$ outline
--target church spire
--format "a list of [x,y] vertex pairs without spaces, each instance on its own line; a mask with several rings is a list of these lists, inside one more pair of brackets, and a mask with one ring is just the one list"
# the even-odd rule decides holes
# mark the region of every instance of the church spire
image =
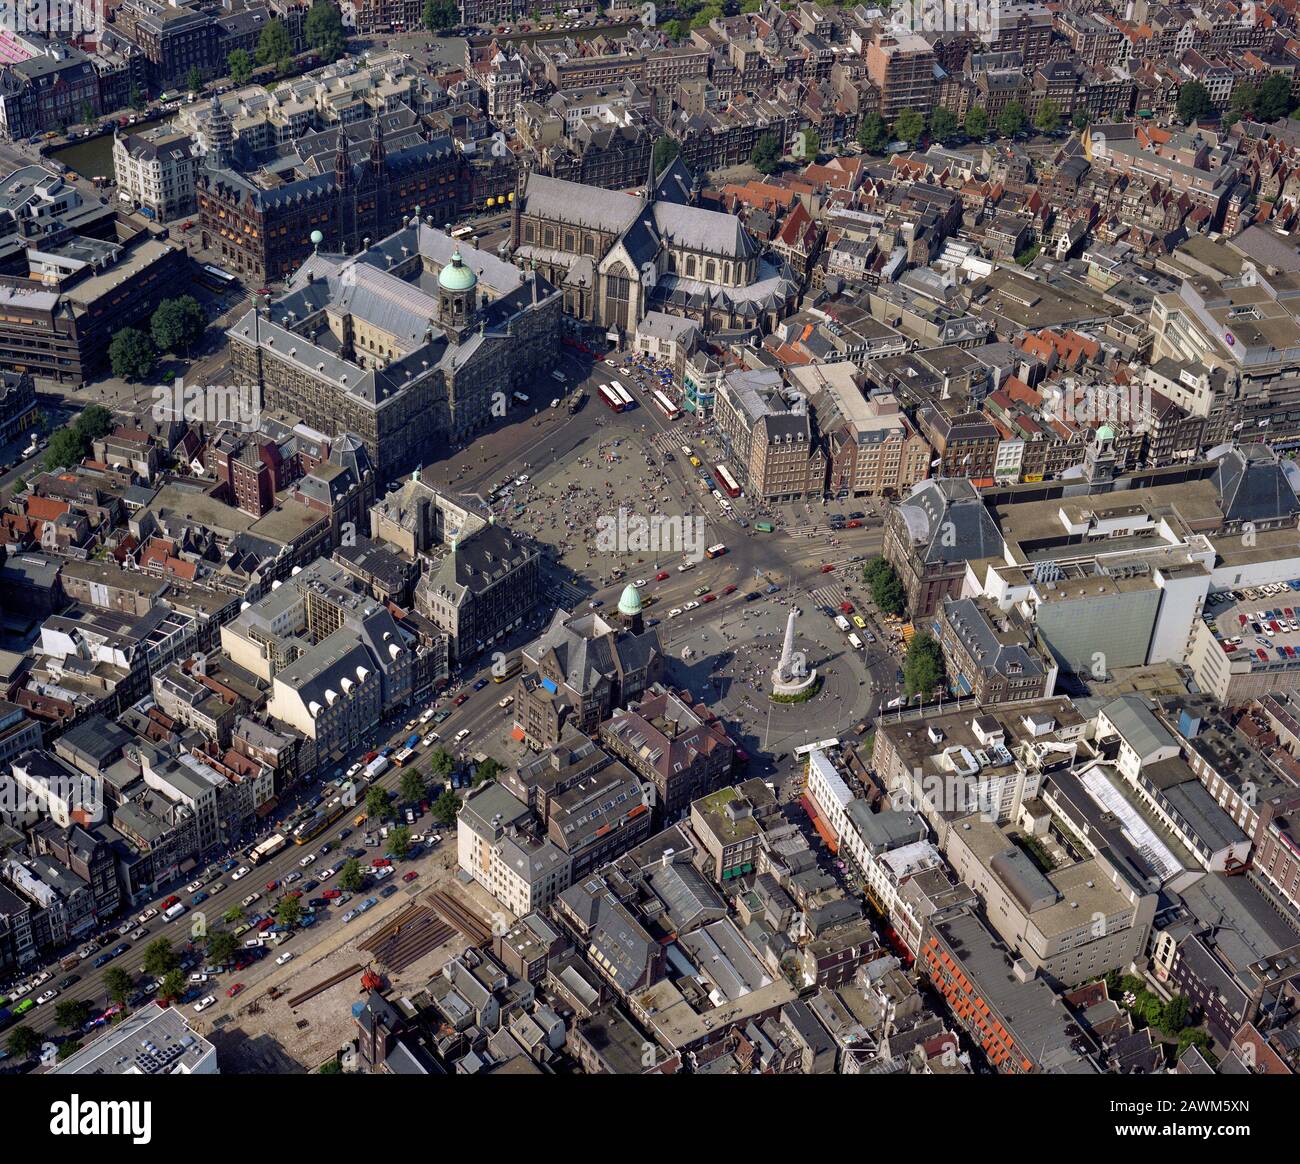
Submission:
[[338,135],[334,163],[335,178],[338,189],[347,190],[351,187],[352,169],[349,154],[347,136],[344,128],[341,124],[337,129]]
[[371,128],[370,162],[372,170],[378,173],[384,169],[386,156],[385,151],[383,126],[380,111],[376,109]]

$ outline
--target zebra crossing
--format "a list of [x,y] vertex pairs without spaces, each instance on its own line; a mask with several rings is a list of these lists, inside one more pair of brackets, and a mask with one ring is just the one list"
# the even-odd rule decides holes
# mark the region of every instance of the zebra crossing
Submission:
[[553,581],[546,591],[545,595],[547,602],[563,609],[572,611],[579,607],[585,600],[585,593],[569,581]]
[[809,590],[809,594],[817,607],[828,607],[838,610],[842,603],[848,600],[842,585],[832,583]]

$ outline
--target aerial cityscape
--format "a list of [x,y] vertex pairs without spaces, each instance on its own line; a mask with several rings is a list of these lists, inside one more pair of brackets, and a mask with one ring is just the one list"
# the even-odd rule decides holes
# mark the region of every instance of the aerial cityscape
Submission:
[[[505,0],[39,0],[0,15],[0,1075],[858,1075],[1282,1077],[1300,1071],[1300,72],[1298,0],[883,0],[880,5],[763,0],[571,5]],[[1249,1119],[1204,1127],[1204,1138],[1250,1135]],[[87,1131],[66,1081],[64,1130]]]

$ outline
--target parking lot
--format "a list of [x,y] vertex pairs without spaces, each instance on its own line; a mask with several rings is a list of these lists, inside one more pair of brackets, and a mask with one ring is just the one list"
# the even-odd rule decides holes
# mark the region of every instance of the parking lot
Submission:
[[1206,612],[1225,651],[1244,650],[1251,651],[1260,662],[1300,658],[1300,579],[1293,583],[1279,583],[1263,588],[1212,595],[1207,599]]

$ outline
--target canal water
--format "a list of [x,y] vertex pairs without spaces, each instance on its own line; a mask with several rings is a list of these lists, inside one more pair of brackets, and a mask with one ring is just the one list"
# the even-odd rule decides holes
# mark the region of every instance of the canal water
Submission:
[[[109,133],[79,141],[51,151],[48,155],[51,159],[87,178],[105,177],[114,178],[112,155],[113,134]],[[125,132],[136,133],[159,126],[168,124],[174,119],[174,113],[128,126]]]

